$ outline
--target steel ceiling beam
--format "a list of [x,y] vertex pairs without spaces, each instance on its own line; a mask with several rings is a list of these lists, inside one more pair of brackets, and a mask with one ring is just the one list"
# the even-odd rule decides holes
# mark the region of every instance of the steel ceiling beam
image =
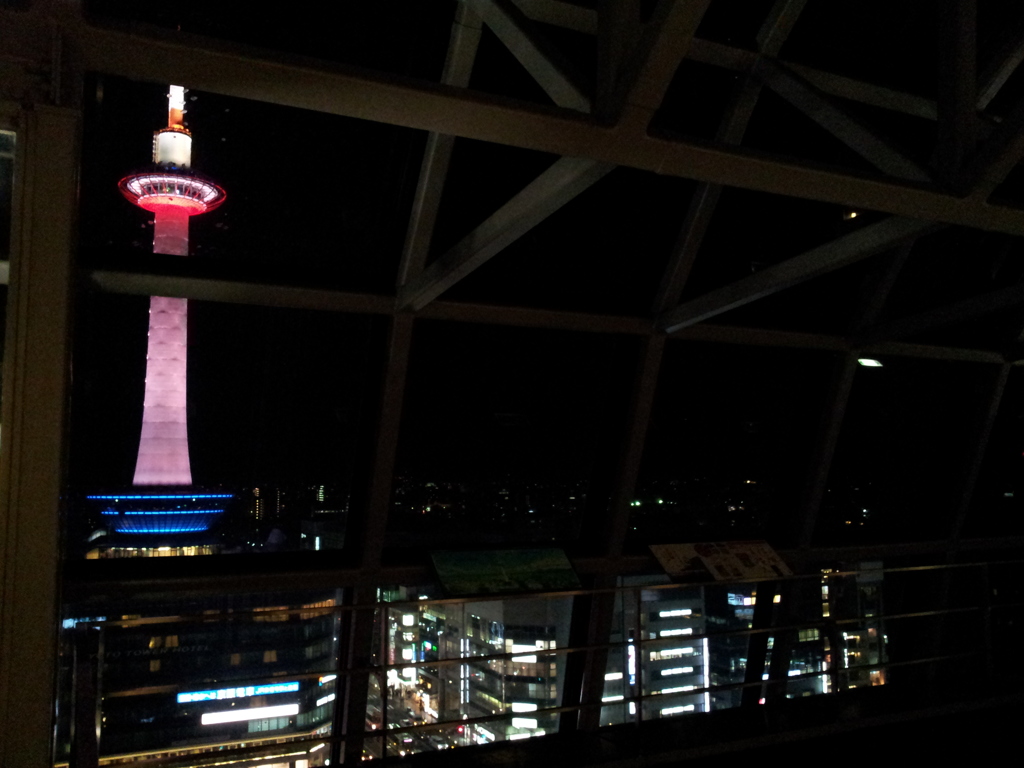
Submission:
[[[672,253],[654,301],[653,310],[656,315],[667,311],[679,302],[722,191],[723,186],[704,182],[699,184],[692,197],[681,229],[673,246]],[[718,129],[715,141],[726,144],[740,144],[760,95],[761,86],[750,77],[745,77],[737,88]],[[757,36],[759,48],[765,55],[776,56],[799,17],[807,0],[777,0]]]
[[976,0],[942,0],[936,7],[938,34],[938,132],[935,151],[935,166],[941,178],[955,183],[964,161],[974,153],[977,136],[976,127],[977,123],[976,26],[977,9]]
[[586,159],[565,157],[560,159],[452,248],[427,267],[420,276],[400,290],[398,302],[400,308],[418,310],[433,300],[607,174],[613,167]]
[[[932,120],[937,120],[937,108],[935,100],[794,63],[786,63],[788,67],[823,92],[832,96]],[[513,0],[529,18],[586,34],[597,34],[599,28],[597,14],[592,10],[557,0]],[[757,57],[755,52],[696,37],[692,42],[688,55],[691,60],[736,71],[749,71]]]
[[372,314],[377,315],[394,313],[395,299],[386,296],[338,291],[186,276],[151,274],[102,270],[95,270],[85,273],[86,280],[97,289],[110,293],[149,296],[153,295],[228,303],[315,310]]
[[[395,298],[377,295],[190,277],[154,275],[95,270],[82,273],[84,279],[97,289],[110,293],[142,296],[159,295],[191,299],[299,309],[390,315],[398,313]],[[461,302],[435,301],[415,315],[422,319],[626,335],[649,335],[656,332],[650,318]],[[680,330],[671,336],[673,340],[828,351],[849,351],[854,347],[845,337],[832,335],[703,323]],[[883,355],[980,363],[1003,363],[1005,357],[996,351],[934,346],[899,342],[882,342],[857,348],[865,355]]]
[[[422,271],[427,258],[455,140],[454,136],[431,132],[428,136],[417,184],[408,230],[399,267],[397,285],[402,286]],[[481,20],[462,3],[457,8],[441,83],[456,87],[468,87],[481,33]]]
[[572,64],[510,0],[460,0],[481,18],[529,73],[557,106],[589,113],[592,107],[591,99],[580,75]]
[[884,173],[900,178],[922,182],[930,181],[929,173],[824,96],[808,83],[787,69],[766,58],[759,58],[751,72],[777,94],[844,144]]
[[869,328],[855,338],[854,342],[867,344],[903,338],[947,326],[967,322],[994,313],[1024,305],[1024,284],[1019,283],[984,294],[972,297],[906,317],[891,321]]
[[[732,149],[659,138],[636,132],[635,125],[615,128],[594,123],[582,115],[436,85],[368,74],[364,71],[322,62],[297,64],[275,55],[172,33],[131,34],[84,23],[71,16],[44,21],[53,24],[88,70],[164,83],[172,81],[216,93],[471,138],[568,156],[587,157],[599,162],[772,193],[1017,234],[1024,234],[1024,213],[1016,209],[966,200],[936,189],[842,173]],[[39,26],[40,18],[4,9],[0,13],[0,34],[6,43]]]
[[[937,106],[934,100],[836,74],[826,71],[789,62],[779,62],[822,92],[831,96],[931,120],[937,120]],[[691,60],[734,71],[749,72],[758,60],[757,52],[730,46],[696,37],[691,44],[688,56]]]
[[988,350],[953,348],[903,342],[881,342],[856,347],[861,356],[874,357],[883,357],[889,355],[912,358],[982,363],[1000,363],[1006,361],[1006,356],[1000,352]]
[[864,227],[837,239],[685,303],[661,315],[655,324],[667,332],[672,333],[823,274],[833,271],[894,247],[907,240],[921,235],[935,228],[934,224],[917,220],[891,218]]
[[488,305],[464,302],[434,301],[417,313],[417,317],[425,319],[488,324],[497,320],[500,325],[531,328],[545,328],[592,333],[607,333],[634,336],[644,336],[653,333],[650,318],[606,315],[522,307]]

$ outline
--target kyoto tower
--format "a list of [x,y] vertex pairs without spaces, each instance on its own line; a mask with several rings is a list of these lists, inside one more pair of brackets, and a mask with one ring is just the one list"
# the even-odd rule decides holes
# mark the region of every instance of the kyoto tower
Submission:
[[[151,492],[89,496],[106,504],[102,514],[110,516],[113,530],[121,534],[164,534],[206,531],[232,494],[198,493],[192,486],[187,433],[186,394],[187,348],[187,299],[152,296],[150,302],[147,361],[142,425],[133,486],[160,486]],[[188,217],[212,210],[224,201],[226,194],[220,186],[194,173],[191,168],[191,133],[183,126],[184,87],[170,85],[167,125],[153,134],[153,165],[145,171],[128,175],[119,182],[119,189],[130,202],[155,214],[153,253],[188,256]]]

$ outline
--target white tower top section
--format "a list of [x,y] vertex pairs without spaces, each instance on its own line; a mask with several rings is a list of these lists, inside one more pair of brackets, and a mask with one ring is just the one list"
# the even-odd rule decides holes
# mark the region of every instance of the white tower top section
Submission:
[[184,113],[185,101],[185,90],[183,86],[170,85],[169,88],[168,98],[169,102],[169,113],[173,113],[175,110],[180,113]]
[[189,168],[191,163],[191,149],[192,141],[190,133],[183,127],[183,119],[185,100],[185,87],[170,85],[168,96],[168,126],[154,134],[153,151],[153,161],[160,165],[178,168]]

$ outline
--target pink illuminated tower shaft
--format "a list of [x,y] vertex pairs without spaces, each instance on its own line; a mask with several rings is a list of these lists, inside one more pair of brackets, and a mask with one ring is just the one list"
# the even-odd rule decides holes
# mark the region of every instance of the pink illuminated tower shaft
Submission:
[[138,485],[192,485],[187,434],[186,397],[187,348],[187,299],[151,297],[144,406],[140,443],[133,484]]

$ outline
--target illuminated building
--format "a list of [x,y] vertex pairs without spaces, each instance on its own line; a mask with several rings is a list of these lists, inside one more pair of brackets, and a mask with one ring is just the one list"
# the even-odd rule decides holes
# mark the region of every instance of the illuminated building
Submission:
[[[217,598],[169,600],[160,604],[136,605],[142,616],[133,626],[109,627],[104,634],[104,657],[110,693],[102,705],[103,726],[98,746],[104,766],[135,762],[143,758],[199,757],[204,753],[242,744],[252,747],[280,745],[279,756],[295,752],[287,743],[330,733],[336,693],[335,661],[339,620],[330,610],[337,602],[332,593],[326,592],[311,600],[309,594],[276,596],[300,609],[287,612],[282,604],[268,605],[264,596],[230,599]],[[197,615],[235,615],[235,630],[231,636],[209,632],[209,621],[189,619]],[[58,718],[57,728],[62,737],[71,724]],[[321,755],[308,758],[310,768],[323,764]],[[72,629],[80,619],[64,619],[66,629]],[[80,605],[79,612],[92,610]]]

